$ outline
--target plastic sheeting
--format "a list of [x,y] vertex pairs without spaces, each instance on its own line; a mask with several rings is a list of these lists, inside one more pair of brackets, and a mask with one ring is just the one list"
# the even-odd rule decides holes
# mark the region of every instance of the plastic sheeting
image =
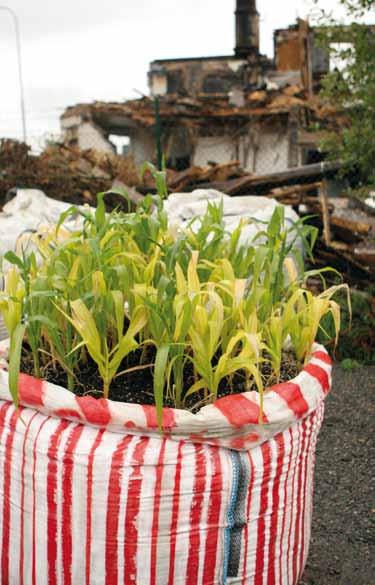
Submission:
[[0,497],[1,583],[13,585],[104,585],[222,585],[229,584],[264,585],[297,585],[306,561],[310,535],[315,444],[323,416],[324,398],[330,387],[331,366],[326,351],[315,345],[312,360],[293,381],[270,388],[264,399],[273,401],[263,425],[257,424],[258,404],[253,392],[224,398],[196,414],[196,425],[183,417],[183,411],[168,409],[164,419],[165,433],[161,435],[156,428],[155,408],[76,397],[66,390],[27,376],[20,376],[20,409],[16,410],[10,401],[6,370],[0,370]]
[[[252,240],[257,233],[264,228],[265,223],[269,222],[274,209],[278,204],[275,200],[260,196],[230,197],[218,191],[212,189],[206,190],[199,189],[187,194],[179,193],[170,195],[164,205],[171,224],[183,227],[193,219],[205,213],[209,201],[218,204],[223,201],[225,226],[229,233],[234,230],[241,219],[252,219],[251,223],[244,228],[240,243]],[[18,238],[24,232],[36,230],[42,226],[49,226],[57,223],[61,214],[69,208],[70,204],[49,198],[41,190],[25,189],[18,189],[15,197],[5,205],[0,213],[0,255],[9,250],[15,250]],[[286,223],[290,227],[298,220],[298,216],[291,207],[285,206]],[[77,221],[71,221],[64,225],[77,227]]]
[[[231,197],[213,189],[198,189],[190,193],[179,193],[171,194],[165,203],[165,207],[170,223],[183,228],[195,218],[197,218],[193,225],[199,225],[199,217],[205,213],[209,203],[223,203],[223,219],[225,227],[229,233],[233,232],[241,220],[249,220],[248,224],[243,229],[240,240],[241,245],[250,242],[261,231],[265,229],[265,225],[269,222],[276,206],[280,205],[276,200],[261,196],[245,196]],[[285,211],[285,219],[286,227],[291,228],[299,218],[296,212],[289,206],[283,206]],[[302,242],[298,236],[297,243],[302,250]],[[289,239],[294,238],[296,234],[291,234]]]
[[55,200],[46,196],[42,191],[34,189],[17,189],[17,195],[3,206],[3,210],[0,214],[0,255],[10,250],[15,250],[18,238],[22,233],[36,230],[42,226],[49,226],[57,223],[61,214],[69,208],[71,204]]

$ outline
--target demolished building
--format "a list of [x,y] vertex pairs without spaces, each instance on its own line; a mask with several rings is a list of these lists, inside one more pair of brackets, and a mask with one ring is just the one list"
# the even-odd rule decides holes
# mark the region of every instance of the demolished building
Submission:
[[69,107],[60,118],[65,141],[68,145],[113,152],[115,148],[109,137],[115,135],[129,138],[129,150],[137,164],[156,159],[156,133],[155,96],[158,100],[162,147],[169,167],[179,170],[195,165],[204,165],[237,160],[245,170],[258,174],[277,171],[322,160],[318,146],[321,135],[310,131],[311,127],[319,125],[329,114],[316,95],[321,77],[328,71],[330,61],[315,41],[314,32],[305,21],[300,20],[288,29],[274,31],[275,56],[273,60],[259,53],[259,18],[255,0],[237,0],[235,16],[236,30],[236,47],[233,55],[226,56],[156,60],[151,63],[149,73],[150,97],[118,103],[97,102]]

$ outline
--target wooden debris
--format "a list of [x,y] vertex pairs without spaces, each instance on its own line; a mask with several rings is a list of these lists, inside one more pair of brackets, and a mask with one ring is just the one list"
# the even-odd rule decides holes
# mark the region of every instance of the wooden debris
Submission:
[[[77,148],[55,145],[47,147],[39,156],[32,155],[27,145],[11,140],[1,140],[0,145],[0,210],[6,199],[7,193],[13,188],[31,188],[43,190],[47,196],[60,200],[78,204],[88,203],[92,205],[96,205],[96,196],[98,192],[110,190],[115,181],[126,185],[130,188],[136,188],[140,182],[138,171],[132,158],[97,152],[91,149],[82,151]],[[112,201],[114,205],[124,205],[125,200],[118,196],[110,196],[106,202]]]
[[310,180],[315,181],[335,172],[342,167],[342,163],[336,162],[326,162],[292,168],[282,171],[259,176],[247,174],[240,178],[222,182],[204,183],[199,187],[204,188],[215,188],[229,195],[237,195],[261,192],[270,192],[273,186],[277,186],[306,183]]
[[271,190],[270,194],[276,199],[283,199],[289,196],[298,197],[301,203],[303,195],[308,193],[315,192],[321,187],[321,182],[314,182],[300,185],[296,185],[284,187],[278,187]]
[[319,190],[319,195],[321,206],[322,211],[323,227],[323,234],[324,240],[326,245],[329,246],[331,242],[331,238],[330,223],[328,205],[327,187],[325,181],[323,181]]
[[355,242],[360,240],[362,236],[366,236],[370,233],[371,229],[370,225],[364,222],[355,221],[342,217],[332,215],[330,219],[330,224],[332,228],[336,235],[346,242]]
[[354,250],[354,257],[357,262],[361,265],[365,265],[369,267],[375,267],[375,246],[373,245],[370,247],[356,247]]

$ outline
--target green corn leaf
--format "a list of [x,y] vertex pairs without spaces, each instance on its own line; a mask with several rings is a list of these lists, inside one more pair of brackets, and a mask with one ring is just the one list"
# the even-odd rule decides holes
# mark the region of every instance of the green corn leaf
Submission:
[[207,384],[205,380],[201,379],[194,383],[187,391],[184,396],[184,400],[185,399],[193,394],[198,392],[203,389],[207,388]]
[[53,321],[48,317],[44,315],[32,315],[34,316],[28,318],[28,322],[30,323],[37,322],[42,324],[51,329],[57,330],[58,328],[57,323]]
[[117,370],[120,365],[122,360],[132,351],[133,351],[138,347],[138,343],[134,338],[144,327],[147,322],[147,317],[144,311],[137,311],[133,317],[128,329],[125,335],[121,337],[119,342],[112,352],[112,358],[109,364],[109,369],[112,376],[116,374]]
[[130,204],[131,202],[128,192],[125,188],[121,187],[113,187],[107,191],[103,193],[103,195],[110,194],[114,194],[122,197]]
[[79,209],[75,206],[70,206],[67,210],[60,215],[59,220],[56,226],[56,230],[55,232],[57,237],[57,235],[62,225],[68,217],[70,217],[76,215],[80,213]]
[[122,292],[118,290],[112,290],[111,293],[114,305],[117,332],[117,336],[118,340],[121,339],[123,332],[125,314],[124,305],[124,298]]
[[10,344],[9,361],[9,389],[16,407],[18,405],[18,384],[20,369],[20,365],[22,344],[27,325],[20,322],[16,327],[11,338]]
[[280,205],[277,205],[273,213],[267,229],[267,234],[268,232],[269,237],[273,238],[277,237],[280,233],[284,222],[284,207]]
[[24,265],[22,261],[14,252],[10,251],[8,251],[8,252],[4,254],[4,259],[8,261],[10,263],[15,265],[21,270],[25,269],[24,268]]
[[105,210],[104,197],[106,193],[102,192],[97,194],[97,205],[95,213],[95,219],[98,232],[99,231],[104,227],[105,223]]
[[187,295],[177,295],[174,302],[175,320],[175,327],[174,334],[173,338],[175,342],[185,339],[187,333],[192,322],[193,309],[192,304],[186,296]]
[[158,425],[160,430],[162,430],[163,412],[163,399],[165,380],[165,374],[167,367],[168,357],[170,348],[170,344],[162,344],[158,349],[156,355],[154,371],[154,393],[157,417]]

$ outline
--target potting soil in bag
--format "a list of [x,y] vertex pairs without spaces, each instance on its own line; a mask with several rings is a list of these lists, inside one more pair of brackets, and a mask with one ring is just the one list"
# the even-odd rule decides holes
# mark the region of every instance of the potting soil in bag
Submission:
[[264,395],[264,423],[259,425],[259,395],[253,392],[225,397],[194,415],[186,411],[165,409],[163,435],[157,430],[155,407],[76,397],[71,392],[25,375],[20,380],[20,408],[16,409],[10,400],[6,370],[0,369],[0,501],[1,585],[118,585],[219,585],[236,583],[250,585],[295,585],[301,576],[307,556],[310,535],[315,444],[323,416],[324,398],[330,387],[331,365],[325,350],[315,345],[312,360],[293,381],[270,388]]

